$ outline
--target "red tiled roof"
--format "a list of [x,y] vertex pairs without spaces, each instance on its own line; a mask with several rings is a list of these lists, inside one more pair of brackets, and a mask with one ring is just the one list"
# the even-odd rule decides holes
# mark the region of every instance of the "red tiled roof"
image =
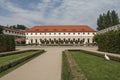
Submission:
[[95,32],[95,30],[86,25],[49,25],[45,26],[34,26],[30,29],[26,30],[26,32]]

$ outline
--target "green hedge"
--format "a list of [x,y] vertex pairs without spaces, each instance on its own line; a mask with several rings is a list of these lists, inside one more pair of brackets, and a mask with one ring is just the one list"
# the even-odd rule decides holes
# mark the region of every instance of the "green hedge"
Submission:
[[116,53],[120,54],[120,29],[118,30],[113,30],[106,32],[102,34],[98,34],[94,36],[94,40],[96,41],[98,46],[98,50],[106,52]]
[[[104,58],[104,55],[106,54],[102,53],[104,54],[95,52],[84,50],[80,49],[78,50],[74,49],[71,49],[67,51],[79,51],[84,53],[89,54],[103,58]],[[120,62],[120,57],[119,56],[109,55],[107,55],[111,58],[109,59]]]
[[[0,65],[0,72],[2,72],[17,65],[18,64],[19,64],[31,58],[39,55],[43,53],[44,52],[46,51],[42,50],[38,50],[40,51],[36,51],[32,54],[24,57],[22,57],[13,61],[9,61],[9,62],[3,65]],[[29,51],[31,51],[30,49]],[[20,50],[20,52],[21,52],[21,51]],[[18,53],[19,55],[19,52]]]
[[8,35],[0,34],[0,52],[13,51],[15,50],[15,41],[14,36],[10,35]]
[[78,65],[75,60],[71,55],[69,51],[67,50],[66,49],[63,53],[62,58],[63,56],[63,59],[62,64],[63,62],[62,67],[62,80],[87,80],[87,79],[83,72]]
[[12,55],[19,54],[30,51],[39,51],[37,50],[23,50],[21,51],[14,51],[3,53],[5,52],[1,53],[0,52],[0,57],[8,56]]

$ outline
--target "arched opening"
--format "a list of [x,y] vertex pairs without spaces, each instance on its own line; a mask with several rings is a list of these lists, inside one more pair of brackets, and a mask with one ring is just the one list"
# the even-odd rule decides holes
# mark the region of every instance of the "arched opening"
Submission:
[[33,39],[30,39],[29,45],[30,44],[32,47],[33,43]]
[[35,45],[38,45],[38,42],[36,38],[35,41]]
[[90,39],[88,37],[87,42],[88,43],[90,43]]

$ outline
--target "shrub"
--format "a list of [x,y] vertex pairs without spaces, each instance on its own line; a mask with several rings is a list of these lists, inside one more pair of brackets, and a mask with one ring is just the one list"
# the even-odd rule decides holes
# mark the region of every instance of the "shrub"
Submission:
[[96,41],[98,46],[98,50],[106,52],[116,53],[120,54],[120,29],[118,30],[113,30],[106,32],[102,34],[98,34],[94,36],[94,40]]
[[15,50],[15,41],[14,36],[10,35],[8,35],[0,34],[0,52],[12,51]]

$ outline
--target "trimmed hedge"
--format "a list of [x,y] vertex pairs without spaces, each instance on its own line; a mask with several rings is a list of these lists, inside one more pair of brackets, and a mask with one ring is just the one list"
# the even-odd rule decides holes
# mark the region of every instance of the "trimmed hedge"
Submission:
[[[36,56],[41,54],[46,51],[43,50],[39,50],[41,51],[34,52],[33,54],[23,57],[20,58],[11,62],[10,60],[7,64],[3,65],[0,66],[0,72],[2,72],[10,68],[15,66],[20,63],[21,63],[35,56]],[[30,51],[31,51],[31,50],[30,49]],[[18,51],[18,53],[19,53],[19,52]]]
[[113,30],[100,34],[98,34],[94,36],[94,40],[95,40],[98,46],[98,50],[101,51],[113,53],[117,53],[120,54],[120,29],[118,30]]
[[[66,50],[63,52],[62,58],[63,57],[62,71],[62,80],[87,80],[87,79],[82,70],[81,70],[76,62],[69,52],[70,51]],[[68,70],[65,70],[66,69]]]
[[14,36],[10,35],[8,35],[0,34],[0,52],[13,51],[15,50],[15,40]]
[[0,53],[0,57],[2,57],[12,55],[19,54],[30,51],[39,51],[37,50],[24,50],[22,51],[12,51],[12,52]]
[[[102,55],[102,53],[98,53],[90,51],[83,50],[79,49],[80,50],[72,49],[67,51],[79,51],[84,53],[89,54],[103,58],[104,58],[104,54],[105,56],[104,52]],[[107,55],[111,58],[109,59],[120,62],[120,57],[119,56]]]

